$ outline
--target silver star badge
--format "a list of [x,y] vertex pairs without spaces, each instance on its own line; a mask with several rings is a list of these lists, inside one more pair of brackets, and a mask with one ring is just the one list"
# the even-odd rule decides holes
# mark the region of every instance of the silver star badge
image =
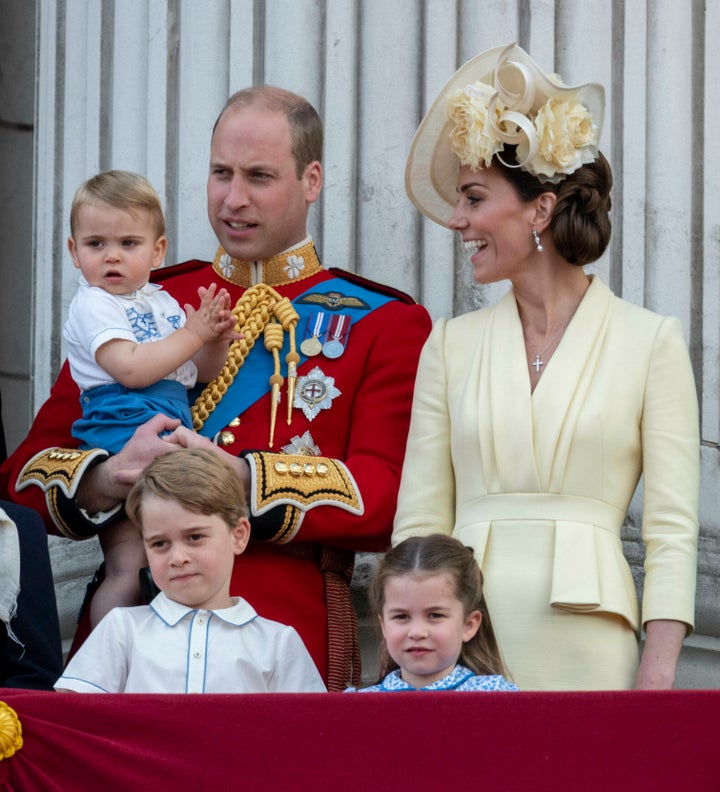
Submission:
[[325,375],[319,367],[314,367],[309,373],[298,378],[293,406],[302,409],[307,419],[311,422],[322,409],[330,409],[333,399],[342,394],[334,385],[334,378]]

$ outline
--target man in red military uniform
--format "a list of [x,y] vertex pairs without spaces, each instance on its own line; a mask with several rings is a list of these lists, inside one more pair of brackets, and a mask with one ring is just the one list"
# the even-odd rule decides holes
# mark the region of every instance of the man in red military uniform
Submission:
[[192,261],[158,272],[156,279],[181,303],[194,302],[198,287],[215,282],[230,290],[242,338],[232,344],[224,371],[198,394],[192,410],[197,435],[159,414],[139,429],[121,452],[111,457],[104,450],[79,451],[69,429],[80,412],[77,391],[66,364],[24,442],[2,467],[0,483],[12,500],[30,505],[44,514],[49,530],[78,539],[96,534],[118,511],[136,474],[152,457],[183,445],[214,445],[230,455],[248,490],[253,530],[249,549],[236,559],[231,592],[246,597],[261,615],[295,626],[332,690],[359,681],[359,652],[349,586],[355,550],[383,550],[390,536],[408,427],[417,359],[431,325],[427,312],[404,294],[341,270],[323,269],[306,228],[307,213],[322,189],[322,126],[316,112],[304,99],[281,89],[262,87],[239,92],[229,99],[213,131],[207,192],[209,218],[220,244],[213,262]]

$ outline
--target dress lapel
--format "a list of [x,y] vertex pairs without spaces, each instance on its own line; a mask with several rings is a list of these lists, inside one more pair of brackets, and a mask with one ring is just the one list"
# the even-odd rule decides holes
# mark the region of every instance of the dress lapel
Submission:
[[489,330],[484,336],[483,369],[480,381],[484,390],[478,405],[481,446],[488,493],[538,491],[540,484],[532,451],[533,441],[532,408],[522,329],[514,296],[510,290],[494,308]]
[[613,294],[597,277],[593,277],[591,283],[565,333],[541,377],[531,399],[535,458],[542,491],[560,492],[576,423],[592,380],[606,335],[610,318]]

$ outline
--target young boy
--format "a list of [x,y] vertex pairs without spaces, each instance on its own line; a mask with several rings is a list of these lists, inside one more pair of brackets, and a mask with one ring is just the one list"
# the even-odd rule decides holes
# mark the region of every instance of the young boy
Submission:
[[203,449],[182,449],[156,458],[140,475],[126,501],[127,514],[140,528],[153,578],[162,591],[148,606],[113,609],[86,640],[55,684],[56,689],[90,693],[105,692],[166,693],[323,692],[326,687],[295,629],[258,616],[247,601],[229,595],[234,556],[244,552],[250,531],[243,487],[231,465],[214,452]]
[[[163,214],[158,194],[142,176],[124,171],[107,171],[92,178],[78,188],[71,207],[69,250],[75,265],[81,271],[80,286],[71,303],[64,331],[71,373],[81,391],[82,418],[73,425],[73,435],[81,441],[81,448],[102,448],[116,454],[138,427],[159,412],[192,427],[187,391],[197,380],[210,382],[223,367],[235,323],[226,289],[199,289],[200,306],[196,311],[186,305],[187,314],[161,287],[147,283],[152,269],[161,266],[167,247]],[[113,606],[139,604],[138,570],[146,563],[137,532],[127,521],[120,521],[101,531],[100,542],[105,558],[105,578],[92,601],[91,620],[93,627]]]

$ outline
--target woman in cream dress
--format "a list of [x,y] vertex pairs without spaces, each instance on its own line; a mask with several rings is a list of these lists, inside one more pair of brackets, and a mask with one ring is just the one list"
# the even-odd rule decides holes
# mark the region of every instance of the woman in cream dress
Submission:
[[[478,284],[510,279],[512,288],[496,306],[435,324],[420,361],[393,543],[415,534],[449,532],[473,548],[484,574],[487,602],[509,673],[521,689],[671,688],[682,642],[693,623],[696,560],[699,453],[697,399],[681,324],[616,298],[597,277],[587,277],[581,266],[600,258],[609,240],[611,171],[597,148],[605,97],[601,85],[566,87],[547,77],[521,48],[513,45],[484,53],[465,64],[447,84],[416,132],[405,175],[409,197],[424,215],[460,233]],[[644,594],[641,612],[619,534],[641,473],[644,479],[643,536],[646,549]],[[637,637],[642,627],[647,632],[640,662]]]

